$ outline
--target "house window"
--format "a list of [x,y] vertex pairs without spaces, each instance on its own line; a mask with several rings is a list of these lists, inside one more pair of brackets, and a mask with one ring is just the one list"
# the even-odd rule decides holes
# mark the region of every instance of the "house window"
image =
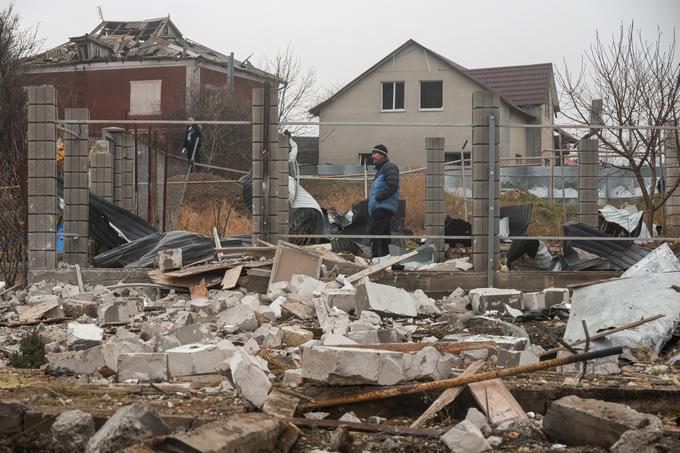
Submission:
[[161,114],[161,80],[146,80],[142,81],[130,81],[130,109],[129,113],[132,115],[157,115]]
[[359,158],[359,163],[361,166],[368,165],[373,165],[373,161],[371,157],[371,153],[360,153],[358,154]]
[[420,81],[420,109],[425,110],[430,109],[439,110],[443,109],[443,81]]
[[404,110],[404,82],[382,82],[382,111],[395,111]]

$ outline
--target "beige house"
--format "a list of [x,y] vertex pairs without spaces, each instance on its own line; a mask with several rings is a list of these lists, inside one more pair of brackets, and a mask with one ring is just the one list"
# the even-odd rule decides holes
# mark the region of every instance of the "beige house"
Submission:
[[[447,160],[458,160],[461,152],[471,152],[471,127],[424,127],[401,125],[412,123],[445,124],[470,124],[472,120],[472,93],[479,90],[487,90],[499,93],[501,98],[500,124],[554,124],[555,113],[559,111],[552,64],[544,64],[476,69],[467,69],[413,41],[409,40],[341,89],[331,97],[309,111],[320,119],[319,144],[319,164],[358,165],[367,158],[369,149],[380,142],[387,146],[394,161],[404,169],[425,165],[424,137],[445,136]],[[501,158],[508,159],[523,156],[539,156],[543,150],[553,149],[553,129],[548,129],[501,128]],[[324,125],[331,122],[398,123],[398,126],[352,126]]]

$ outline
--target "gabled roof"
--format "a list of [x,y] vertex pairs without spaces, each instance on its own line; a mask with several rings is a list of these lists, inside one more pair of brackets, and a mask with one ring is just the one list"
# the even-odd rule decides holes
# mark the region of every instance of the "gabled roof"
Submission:
[[[227,66],[228,56],[186,38],[182,34],[169,17],[138,21],[103,21],[89,33],[78,37],[70,38],[69,42],[27,59],[29,65],[51,66],[101,62],[150,59],[163,60],[201,59],[220,66]],[[273,78],[274,76],[256,68],[251,63],[234,60],[235,71],[244,71],[263,78]],[[78,45],[87,42],[108,50],[85,57],[78,50]]]
[[[507,98],[520,107],[546,104],[550,101],[550,90],[555,90],[552,63],[472,69],[468,70],[468,73]],[[556,93],[553,93],[552,99],[555,107],[555,111],[560,111]]]
[[429,49],[412,39],[410,39],[350,82],[333,95],[308,111],[312,114],[318,116],[321,109],[330,103],[379,67],[390,60],[396,54],[412,45],[417,46],[440,59],[457,71],[480,86],[483,89],[498,93],[502,99],[514,109],[528,116],[534,116],[522,109],[522,105],[518,104],[511,98],[487,83],[482,79],[475,76],[474,70],[470,70],[459,64]]

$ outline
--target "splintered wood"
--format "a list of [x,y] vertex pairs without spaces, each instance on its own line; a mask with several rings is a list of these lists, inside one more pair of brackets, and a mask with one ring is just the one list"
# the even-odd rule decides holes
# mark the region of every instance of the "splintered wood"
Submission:
[[290,281],[291,277],[296,274],[304,274],[318,279],[320,276],[322,257],[318,254],[308,249],[283,241],[279,241],[276,250],[269,283],[270,286],[274,283],[282,281]]
[[493,379],[491,380],[467,384],[475,399],[491,423],[496,424],[509,420],[529,420],[525,412],[500,379]]

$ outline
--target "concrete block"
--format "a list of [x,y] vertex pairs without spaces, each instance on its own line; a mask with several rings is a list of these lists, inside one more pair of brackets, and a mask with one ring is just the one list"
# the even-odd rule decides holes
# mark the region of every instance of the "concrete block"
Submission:
[[128,338],[110,337],[102,346],[102,352],[106,366],[114,372],[118,373],[118,359],[121,353],[149,353],[153,352],[153,346],[145,343],[132,334],[133,338]]
[[453,453],[476,453],[491,450],[491,447],[480,430],[470,421],[464,420],[452,428],[439,438],[449,449]]
[[103,330],[94,324],[82,324],[78,322],[69,322],[67,326],[67,348],[72,351],[89,349],[90,348],[101,344],[103,336]]
[[233,355],[230,361],[230,366],[233,382],[238,394],[258,408],[261,409],[271,388],[271,384],[265,372],[256,365],[252,356],[242,349],[238,349]]
[[370,310],[388,316],[398,316],[417,317],[417,305],[414,297],[403,289],[391,286],[374,283],[365,278],[360,283],[357,287],[356,304],[356,312],[360,315],[363,310]]
[[62,368],[76,375],[93,375],[106,364],[104,358],[102,345],[81,351],[72,351],[57,353],[48,353],[46,356],[51,369],[55,370],[59,368]]
[[253,331],[257,329],[258,324],[254,310],[244,304],[225,310],[218,315],[217,326],[231,333],[239,331]]
[[131,318],[128,303],[124,301],[114,301],[100,304],[98,307],[98,319],[100,324],[129,322]]
[[127,447],[139,442],[144,438],[169,434],[172,431],[155,412],[148,406],[138,403],[133,405],[122,407],[115,412],[88,442],[86,453],[104,453],[121,451]]
[[521,297],[521,310],[540,310],[546,307],[545,299],[545,294],[542,292],[534,292],[530,293],[523,293]]
[[293,347],[299,346],[314,338],[314,334],[310,331],[296,326],[282,326],[281,329],[282,340],[283,344],[288,346]]
[[61,453],[71,453],[80,451],[84,451],[89,440],[95,433],[95,423],[91,414],[80,410],[71,410],[62,413],[57,417],[51,427],[52,444],[56,452]]
[[168,357],[166,353],[121,353],[118,357],[118,381],[123,382],[130,380],[137,380],[141,382],[155,382],[168,380]]
[[184,325],[169,332],[170,336],[176,338],[180,345],[183,345],[195,343],[199,343],[209,341],[215,337],[215,334],[205,325],[198,323],[191,323],[193,324]]
[[510,289],[488,288],[478,288],[469,291],[468,296],[470,298],[473,310],[478,313],[484,313],[490,310],[496,310],[500,311],[504,309],[504,305],[506,304],[513,308],[521,309],[521,291]]
[[545,307],[551,307],[556,305],[565,304],[569,302],[569,290],[566,288],[547,288],[543,290],[545,303]]
[[216,345],[194,344],[188,344],[173,348],[165,351],[168,357],[168,368],[170,377],[195,375],[196,374],[204,374],[217,372],[217,365],[226,360],[230,360],[234,352]]
[[264,348],[279,348],[282,343],[282,338],[281,329],[272,325],[268,323],[265,323],[255,330],[252,337],[258,344],[260,346]]
[[627,430],[637,430],[652,426],[661,428],[661,420],[655,416],[638,412],[623,404],[613,403],[592,399],[583,399],[571,394],[552,403],[543,420],[543,430],[551,439],[571,445],[591,445],[609,449]]
[[356,288],[346,289],[338,288],[340,289],[322,289],[322,299],[328,307],[335,307],[348,313],[349,313],[355,309],[356,301]]

